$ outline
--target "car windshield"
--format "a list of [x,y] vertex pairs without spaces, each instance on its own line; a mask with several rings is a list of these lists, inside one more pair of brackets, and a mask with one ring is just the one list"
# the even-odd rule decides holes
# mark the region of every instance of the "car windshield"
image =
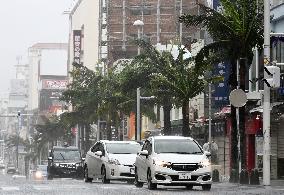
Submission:
[[161,140],[155,140],[154,149],[155,153],[170,153],[189,154],[203,154],[202,150],[201,149],[197,143],[195,141],[187,139],[182,140],[170,139],[165,139]]
[[108,153],[117,154],[136,154],[140,149],[141,151],[141,147],[140,144],[136,143],[135,144],[133,143],[107,143],[106,145],[106,149]]
[[45,165],[39,165],[38,168],[38,170],[45,172],[47,172],[47,166]]
[[54,154],[53,152],[54,158],[56,160],[80,160],[80,154],[78,150],[71,150],[64,149],[60,150],[54,150]]

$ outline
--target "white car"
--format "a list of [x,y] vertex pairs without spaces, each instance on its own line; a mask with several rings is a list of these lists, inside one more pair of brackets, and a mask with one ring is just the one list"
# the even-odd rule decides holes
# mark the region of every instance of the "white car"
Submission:
[[210,152],[204,152],[199,144],[193,139],[189,137],[175,136],[155,136],[147,139],[144,144],[141,150],[136,157],[135,168],[135,187],[142,187],[143,183],[147,183],[148,189],[152,190],[157,188],[157,184],[164,185],[170,185],[185,186],[189,189],[191,189],[195,186],[202,186],[202,190],[210,190],[212,182],[211,173],[211,165],[209,160]]
[[141,149],[141,145],[134,141],[112,141],[102,140],[94,144],[86,154],[84,169],[84,174],[85,182],[91,182],[95,178],[101,178],[103,183],[108,183],[112,180],[123,180],[131,182],[135,181],[134,180],[134,165],[137,154]]

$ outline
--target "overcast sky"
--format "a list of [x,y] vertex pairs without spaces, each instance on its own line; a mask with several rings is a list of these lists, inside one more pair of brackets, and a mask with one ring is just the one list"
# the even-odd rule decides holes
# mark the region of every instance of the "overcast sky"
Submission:
[[63,12],[71,9],[75,0],[0,0],[0,38],[1,36],[0,47],[0,95],[4,93],[8,92],[10,79],[15,78],[15,66],[17,63],[17,55],[22,57],[21,63],[23,64],[27,63],[28,48],[34,44],[40,42],[68,42],[68,34],[69,24],[68,15],[64,15]]

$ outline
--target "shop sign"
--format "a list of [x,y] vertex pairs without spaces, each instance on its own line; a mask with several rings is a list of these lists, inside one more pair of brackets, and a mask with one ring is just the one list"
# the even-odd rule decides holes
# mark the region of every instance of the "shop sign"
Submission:
[[73,42],[74,54],[73,52],[74,56],[74,59],[73,59],[75,63],[80,64],[81,62],[81,30],[73,30]]
[[215,104],[220,105],[225,105],[229,104],[229,86],[228,82],[229,78],[230,66],[228,63],[221,62],[221,63],[216,64],[213,72],[213,76],[219,77],[223,77],[222,81],[219,82],[214,85],[214,91],[212,95],[214,99],[213,99]]

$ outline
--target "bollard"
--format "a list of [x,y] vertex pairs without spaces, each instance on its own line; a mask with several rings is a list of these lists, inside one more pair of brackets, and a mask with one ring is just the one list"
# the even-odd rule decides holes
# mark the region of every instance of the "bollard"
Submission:
[[229,182],[232,183],[238,183],[239,179],[239,175],[237,170],[236,169],[232,169],[231,172]]
[[216,168],[214,171],[213,169],[212,176],[212,181],[215,182],[219,182],[220,181],[219,176],[219,172]]
[[259,174],[258,169],[253,169],[250,176],[250,184],[253,185],[259,185],[260,183],[259,178]]
[[249,180],[248,171],[246,169],[242,169],[240,175],[240,184],[249,184]]

